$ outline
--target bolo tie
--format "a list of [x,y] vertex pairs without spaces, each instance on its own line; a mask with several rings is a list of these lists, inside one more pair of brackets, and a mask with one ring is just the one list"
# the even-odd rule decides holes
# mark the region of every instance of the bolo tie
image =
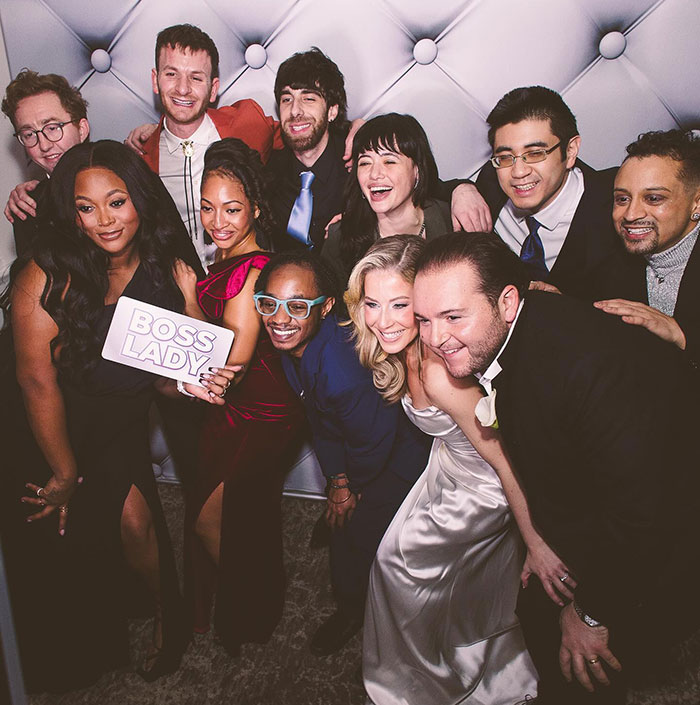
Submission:
[[187,226],[190,237],[195,243],[198,239],[198,230],[194,196],[194,189],[192,169],[192,158],[194,155],[194,143],[190,140],[186,140],[180,143],[185,157],[183,165],[183,182],[185,194],[187,213]]

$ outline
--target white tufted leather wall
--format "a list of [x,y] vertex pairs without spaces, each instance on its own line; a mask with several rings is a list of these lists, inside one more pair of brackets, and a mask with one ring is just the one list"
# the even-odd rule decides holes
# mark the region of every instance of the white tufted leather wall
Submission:
[[256,99],[269,114],[276,114],[272,89],[278,65],[291,54],[316,44],[336,61],[346,77],[350,117],[366,117],[391,110],[412,113],[421,121],[430,137],[443,178],[472,175],[488,156],[484,119],[497,100],[512,87],[541,83],[561,92],[577,117],[583,140],[581,157],[596,169],[620,163],[625,145],[646,129],[700,128],[700,79],[695,51],[700,27],[700,0],[431,0],[160,0],[1,0],[0,17],[12,76],[24,67],[64,74],[88,98],[93,138],[124,138],[132,126],[157,119],[158,107],[151,90],[150,76],[156,33],[166,26],[183,22],[195,23],[211,35],[221,52],[221,106],[247,96]]

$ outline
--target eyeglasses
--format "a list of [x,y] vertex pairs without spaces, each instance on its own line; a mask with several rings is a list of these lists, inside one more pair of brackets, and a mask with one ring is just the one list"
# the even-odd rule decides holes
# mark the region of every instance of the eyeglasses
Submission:
[[60,141],[63,136],[63,129],[65,125],[75,123],[81,121],[78,119],[68,121],[47,123],[44,127],[39,130],[35,130],[27,128],[20,130],[14,134],[22,145],[29,148],[36,146],[39,141],[39,134],[41,134],[50,142],[54,143]]
[[490,158],[491,163],[496,169],[509,168],[513,166],[517,159],[522,159],[523,163],[530,164],[545,161],[546,157],[561,145],[561,141],[547,149],[543,148],[528,151],[520,155],[505,154],[501,155],[497,155]]
[[287,314],[292,318],[299,319],[305,319],[309,317],[312,307],[321,304],[327,300],[328,296],[321,296],[313,300],[297,298],[281,300],[266,294],[258,293],[253,296],[255,303],[256,309],[262,316],[271,316],[277,313],[278,309],[282,305]]

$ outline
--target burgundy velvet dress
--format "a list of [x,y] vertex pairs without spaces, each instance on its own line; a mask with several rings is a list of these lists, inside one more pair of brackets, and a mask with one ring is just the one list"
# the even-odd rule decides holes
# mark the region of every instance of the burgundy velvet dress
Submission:
[[[278,355],[265,332],[261,331],[257,346],[244,378],[227,392],[224,406],[208,406],[201,436],[198,471],[189,493],[186,522],[186,591],[193,609],[193,628],[199,632],[208,632],[214,593],[216,597],[214,624],[218,636],[226,647],[235,652],[240,644],[250,642],[263,643],[269,639],[282,614],[285,588],[281,527],[281,494],[285,474],[289,469],[304,435],[305,422],[300,402],[289,386]],[[206,279],[197,285],[199,305],[211,321],[220,324],[227,301],[240,293],[251,267],[261,270],[270,258],[265,252],[253,252],[213,264]],[[220,552],[218,572],[193,531],[196,520],[205,502],[221,482],[224,486]]]

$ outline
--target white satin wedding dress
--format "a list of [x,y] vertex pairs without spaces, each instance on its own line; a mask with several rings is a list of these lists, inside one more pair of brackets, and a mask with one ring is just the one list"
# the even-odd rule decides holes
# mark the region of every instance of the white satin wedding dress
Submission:
[[408,416],[422,431],[435,437],[427,467],[408,495],[385,533],[372,568],[364,626],[363,673],[367,694],[374,705],[511,705],[528,694],[536,695],[536,672],[528,653],[514,612],[523,557],[520,540],[498,477],[490,465],[481,458],[451,417],[434,407],[417,411],[406,396],[402,402]]

